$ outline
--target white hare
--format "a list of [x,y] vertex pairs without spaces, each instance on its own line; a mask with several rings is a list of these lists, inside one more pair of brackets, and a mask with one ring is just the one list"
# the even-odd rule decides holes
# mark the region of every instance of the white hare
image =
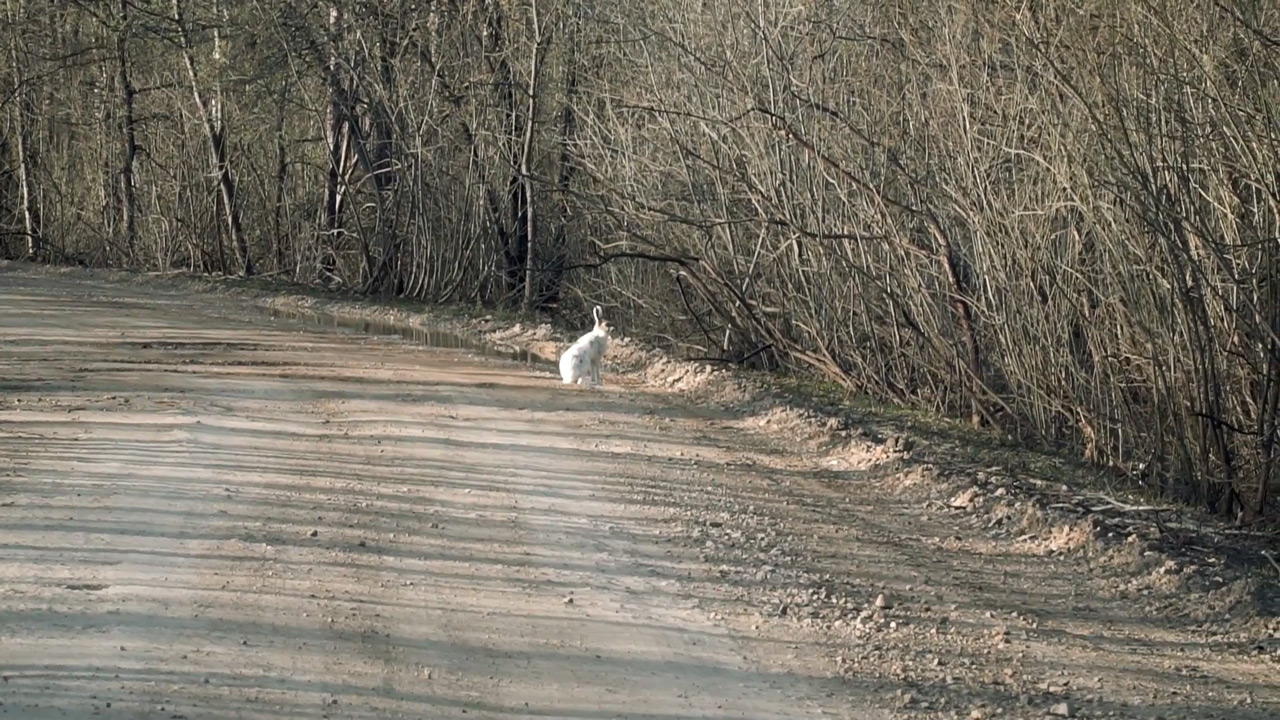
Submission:
[[602,307],[596,306],[592,312],[595,323],[593,330],[581,336],[562,355],[559,362],[560,373],[564,384],[585,384],[600,385],[602,360],[608,348],[610,328],[607,322],[602,319]]

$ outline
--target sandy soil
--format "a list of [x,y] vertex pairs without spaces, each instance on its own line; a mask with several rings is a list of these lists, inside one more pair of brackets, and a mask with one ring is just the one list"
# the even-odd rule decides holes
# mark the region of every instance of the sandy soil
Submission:
[[[0,713],[15,717],[280,718],[302,717],[803,718],[1272,718],[1280,715],[1280,628],[1276,573],[1262,554],[1274,539],[1193,529],[1193,523],[1044,479],[1032,458],[932,438],[906,436],[781,405],[746,378],[668,359],[619,337],[604,391],[563,389],[547,364],[510,362],[268,317],[266,310],[327,312],[420,325],[429,319],[410,311],[171,277],[147,277],[0,266],[0,681]],[[549,327],[517,327],[495,318],[434,320],[488,339],[550,354],[563,339]]]

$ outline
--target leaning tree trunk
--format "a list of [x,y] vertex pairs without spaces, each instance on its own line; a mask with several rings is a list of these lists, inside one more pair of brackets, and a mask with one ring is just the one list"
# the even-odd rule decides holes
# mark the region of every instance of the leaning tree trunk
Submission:
[[[237,185],[230,166],[227,148],[227,133],[223,117],[220,87],[220,80],[212,101],[205,98],[200,86],[198,69],[195,59],[190,36],[182,11],[182,0],[173,0],[174,20],[178,29],[183,55],[195,102],[202,120],[211,152],[212,159],[222,201],[224,218],[229,236],[241,262],[243,275],[247,277],[254,274],[254,264],[243,230],[237,198]],[[221,62],[221,35],[215,24],[214,40],[215,63]],[[218,15],[218,24],[223,20],[219,3],[215,3],[215,11]]]
[[329,163],[327,169],[325,194],[321,219],[320,266],[321,280],[335,279],[338,273],[336,243],[342,220],[345,198],[346,180],[353,166],[350,147],[350,129],[346,110],[347,92],[343,85],[339,52],[339,45],[343,31],[343,18],[341,9],[333,5],[329,14],[328,61],[326,76],[329,95],[325,129],[325,137]]

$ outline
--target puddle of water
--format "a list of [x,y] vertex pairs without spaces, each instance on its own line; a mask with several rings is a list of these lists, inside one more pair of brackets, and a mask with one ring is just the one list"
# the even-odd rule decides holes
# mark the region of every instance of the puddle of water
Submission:
[[269,308],[268,312],[272,318],[290,320],[317,326],[337,328],[375,336],[397,336],[414,343],[433,348],[464,351],[477,355],[534,365],[555,365],[552,361],[525,350],[509,350],[470,340],[454,333],[436,328],[415,327],[377,320],[356,318],[327,313]]

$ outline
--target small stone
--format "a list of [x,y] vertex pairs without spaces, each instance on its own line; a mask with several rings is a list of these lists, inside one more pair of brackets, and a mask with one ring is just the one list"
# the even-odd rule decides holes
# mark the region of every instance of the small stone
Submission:
[[1074,708],[1066,701],[1057,703],[1050,707],[1049,712],[1050,716],[1068,718],[1074,717]]
[[892,603],[888,599],[885,594],[881,593],[876,598],[874,602],[875,608],[884,609],[892,608]]
[[564,604],[569,605],[573,604],[575,598],[571,597],[566,597],[563,601]]
[[314,529],[312,529],[308,534],[308,536],[313,538],[318,536],[318,530]]
[[948,503],[950,507],[958,509],[969,509],[978,503],[981,497],[981,492],[975,487],[970,487],[954,496]]

